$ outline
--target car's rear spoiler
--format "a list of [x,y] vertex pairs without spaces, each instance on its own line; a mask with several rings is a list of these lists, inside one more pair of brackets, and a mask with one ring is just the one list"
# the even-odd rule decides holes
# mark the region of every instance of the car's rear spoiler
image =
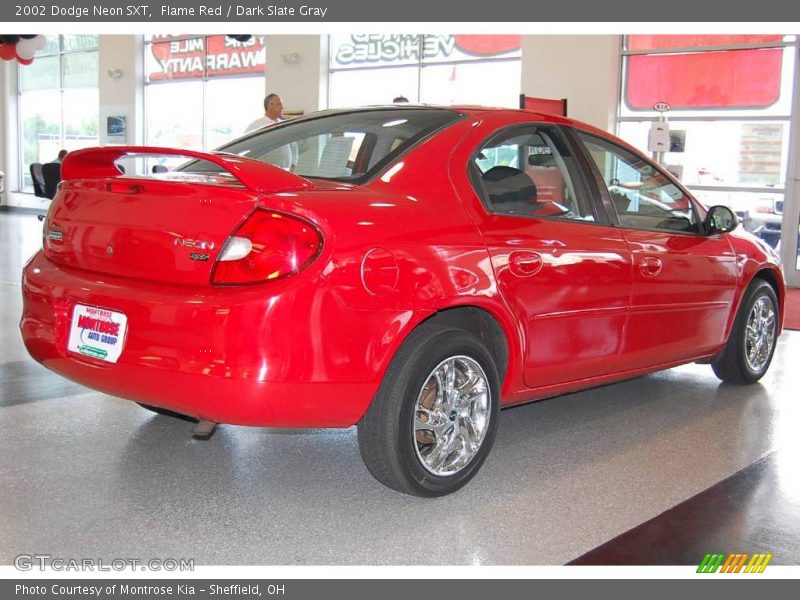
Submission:
[[135,156],[179,156],[206,161],[216,165],[229,173],[245,187],[256,192],[295,191],[313,187],[312,183],[306,179],[273,165],[250,158],[222,152],[207,153],[190,150],[143,146],[114,146],[78,150],[68,153],[62,164],[62,180],[116,177],[124,175],[114,163],[121,158]]

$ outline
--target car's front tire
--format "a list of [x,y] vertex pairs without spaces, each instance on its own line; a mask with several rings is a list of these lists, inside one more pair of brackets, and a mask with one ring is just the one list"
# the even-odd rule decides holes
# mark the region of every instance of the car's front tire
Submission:
[[444,326],[423,324],[411,334],[395,356],[369,409],[358,425],[359,448],[365,464],[374,477],[392,489],[412,495],[431,497],[449,494],[464,486],[477,472],[489,453],[496,433],[499,411],[499,377],[495,360],[480,339],[467,331]]
[[761,279],[755,279],[746,291],[738,312],[728,341],[723,350],[711,363],[714,372],[721,381],[739,384],[749,384],[758,381],[768,370],[777,344],[779,315],[779,304],[774,290],[769,283]]

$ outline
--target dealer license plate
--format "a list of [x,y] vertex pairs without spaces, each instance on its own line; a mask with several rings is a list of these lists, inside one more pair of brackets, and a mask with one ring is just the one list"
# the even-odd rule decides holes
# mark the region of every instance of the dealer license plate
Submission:
[[121,354],[127,327],[127,316],[122,313],[95,307],[77,304],[73,310],[68,343],[68,350],[75,353],[112,363],[116,363]]

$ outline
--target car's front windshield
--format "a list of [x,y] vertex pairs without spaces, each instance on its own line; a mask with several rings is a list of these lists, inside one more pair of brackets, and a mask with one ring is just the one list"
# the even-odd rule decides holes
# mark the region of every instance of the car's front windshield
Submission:
[[[390,163],[407,149],[433,132],[462,117],[460,113],[448,109],[417,107],[400,108],[389,107],[345,112],[337,111],[266,127],[220,148],[218,150],[274,164],[304,177],[328,179],[358,183],[370,177]],[[186,172],[217,172],[219,168],[204,161],[192,161],[177,169]]]

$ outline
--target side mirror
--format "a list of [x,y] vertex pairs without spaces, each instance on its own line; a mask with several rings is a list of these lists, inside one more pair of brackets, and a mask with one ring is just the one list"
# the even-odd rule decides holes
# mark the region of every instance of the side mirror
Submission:
[[721,205],[717,205],[711,207],[708,211],[705,221],[705,228],[708,234],[720,234],[729,232],[735,229],[739,223],[738,217],[729,207]]

